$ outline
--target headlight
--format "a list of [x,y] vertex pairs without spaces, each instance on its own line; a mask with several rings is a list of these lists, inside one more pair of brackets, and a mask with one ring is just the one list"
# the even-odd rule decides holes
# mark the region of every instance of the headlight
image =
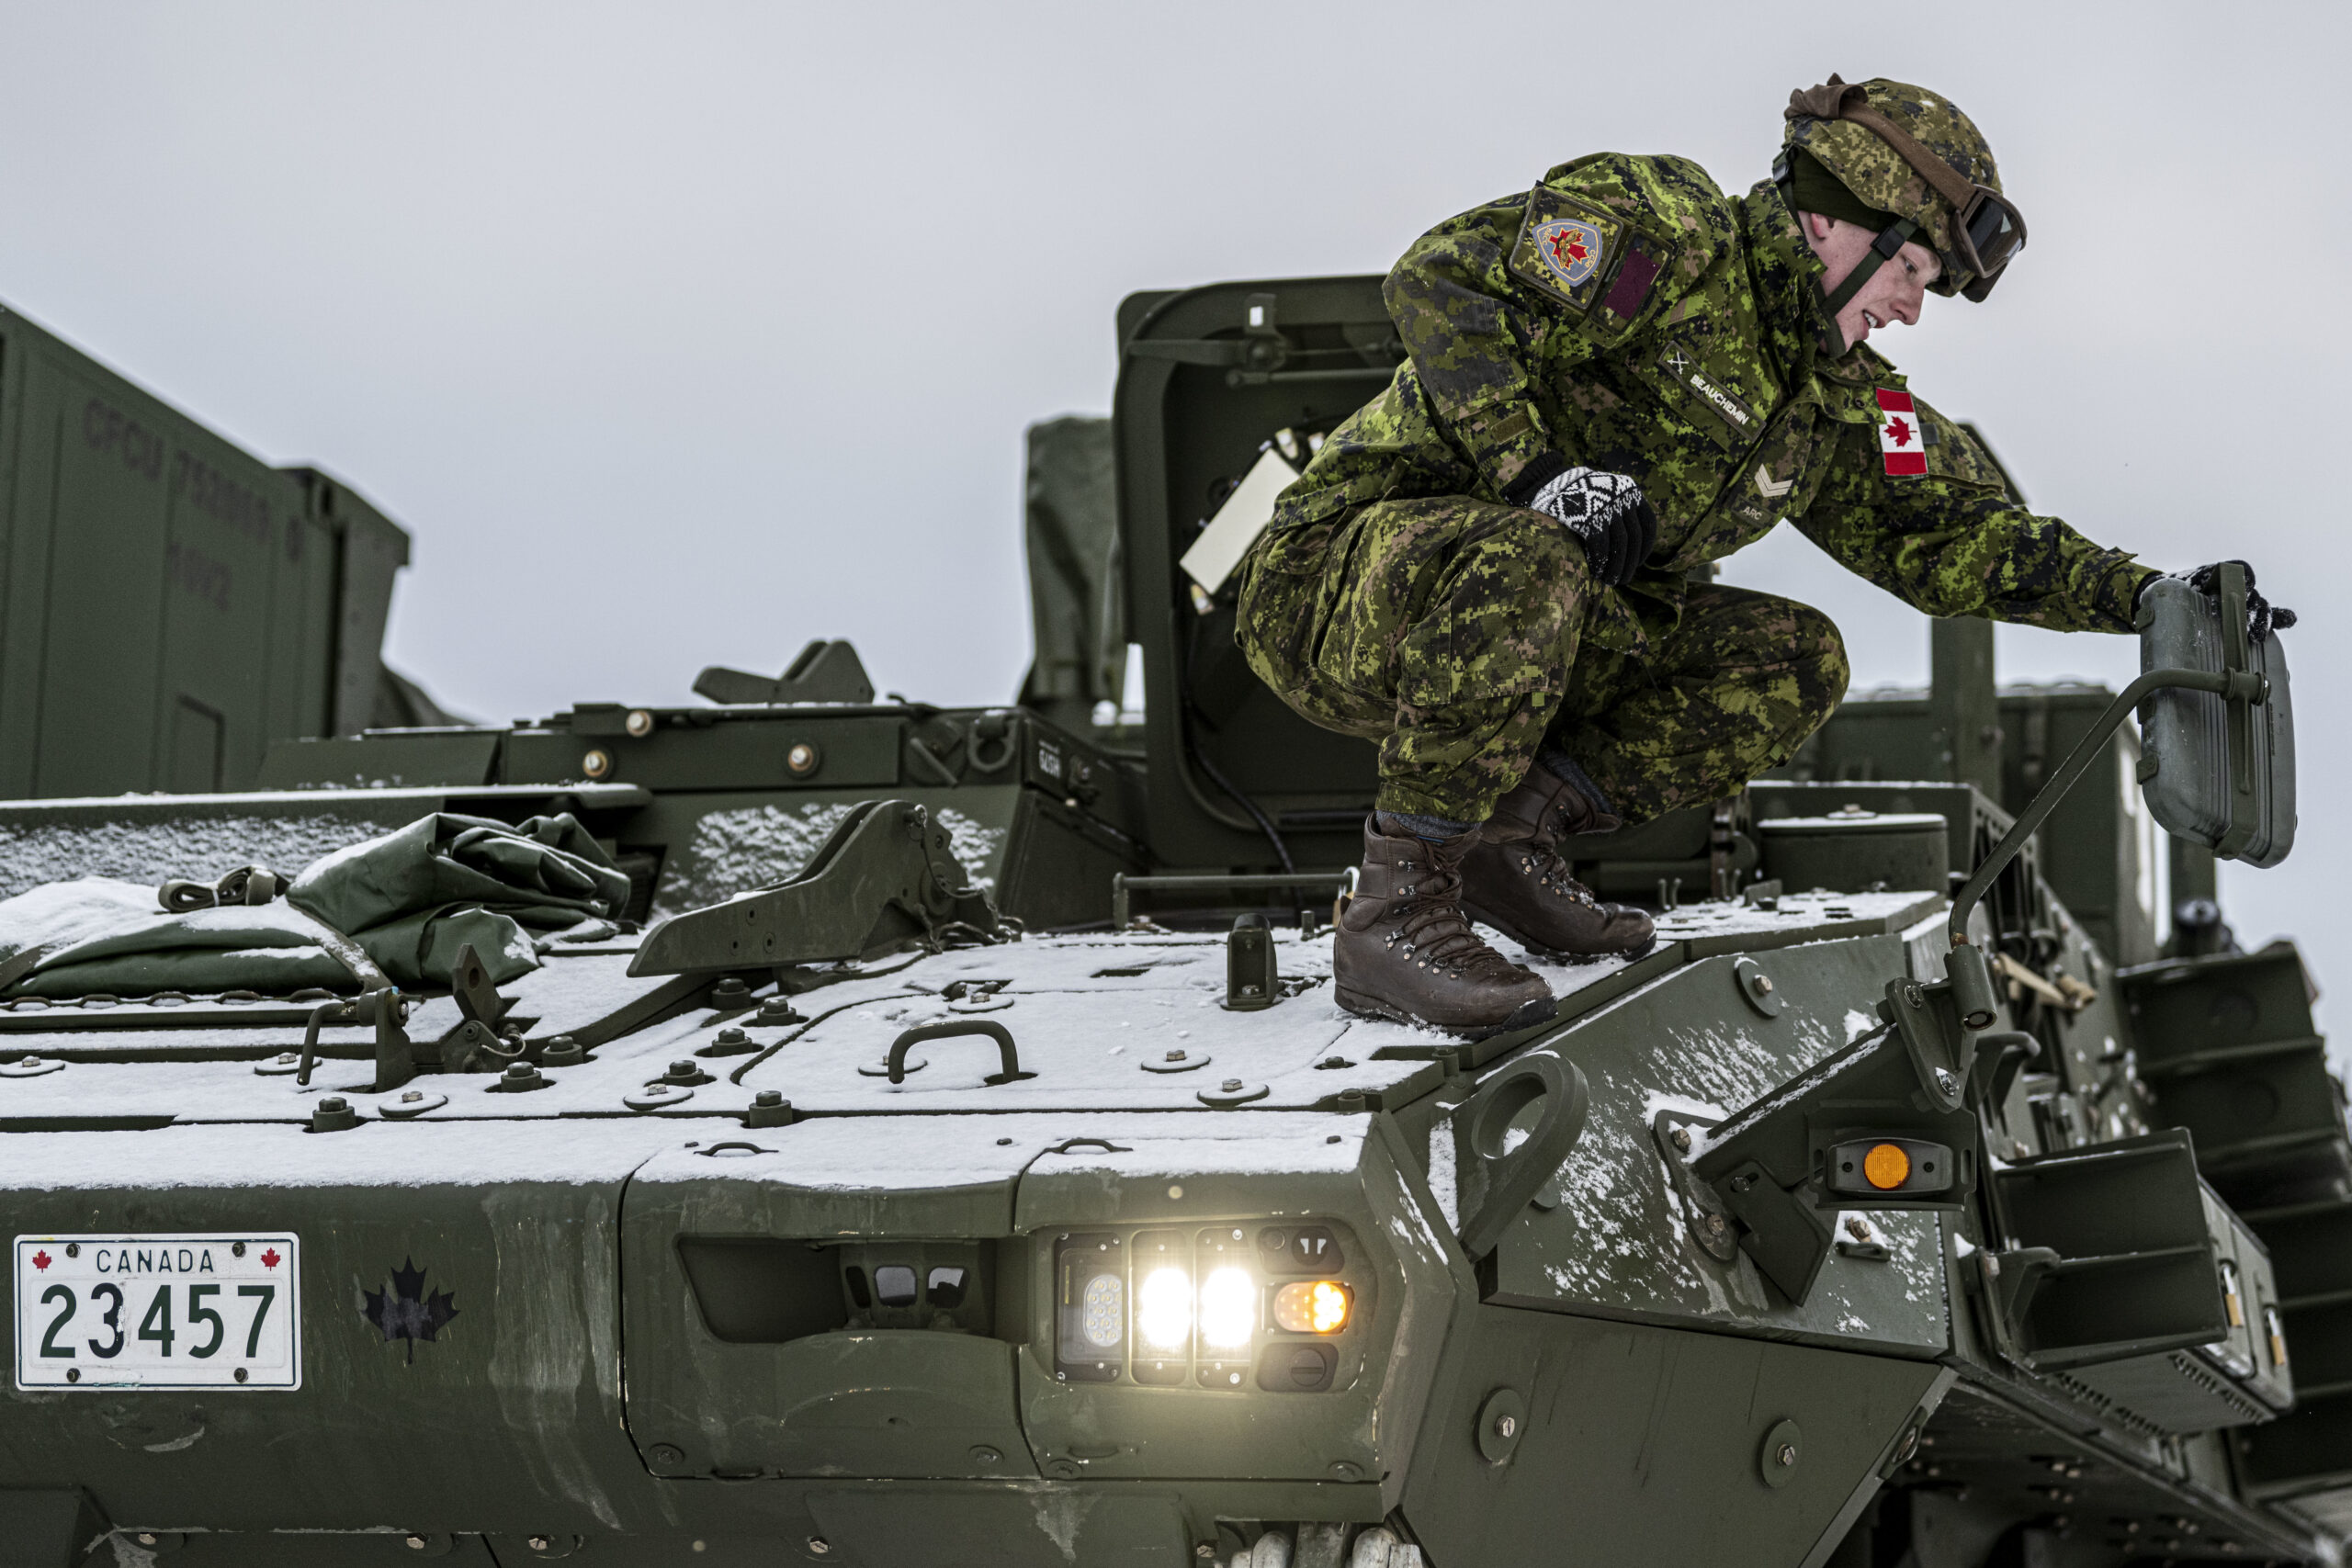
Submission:
[[1149,1350],[1180,1355],[1188,1350],[1192,1326],[1192,1282],[1187,1269],[1163,1263],[1148,1273],[1136,1292],[1136,1328],[1142,1344]]
[[1211,1350],[1232,1350],[1247,1348],[1255,1329],[1255,1285],[1248,1273],[1240,1268],[1227,1265],[1213,1270],[1201,1288],[1200,1324],[1204,1346]]
[[1136,1382],[1157,1386],[1180,1386],[1191,1381],[1195,1294],[1193,1233],[1187,1230],[1150,1230],[1136,1234],[1128,1249],[1136,1289],[1136,1352],[1129,1371]]
[[1081,1333],[1088,1345],[1105,1350],[1116,1350],[1123,1341],[1125,1319],[1125,1296],[1123,1281],[1114,1275],[1101,1274],[1088,1280],[1082,1296]]
[[1112,1234],[1067,1238],[1060,1247],[1057,1260],[1057,1364],[1065,1377],[1107,1382],[1116,1380],[1125,1359],[1126,1258],[1124,1239]]
[[1250,1385],[1272,1392],[1314,1392],[1332,1386],[1340,1363],[1333,1341],[1353,1325],[1359,1295],[1372,1281],[1350,1269],[1335,1227],[1315,1224],[1064,1235],[1057,1243],[1056,1373],[1065,1381],[1117,1382],[1124,1376],[1147,1386],[1239,1390]]

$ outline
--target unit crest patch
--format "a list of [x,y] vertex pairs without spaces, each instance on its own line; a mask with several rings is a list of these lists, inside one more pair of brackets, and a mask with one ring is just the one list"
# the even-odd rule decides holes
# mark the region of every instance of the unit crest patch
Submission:
[[1534,236],[1538,258],[1571,289],[1586,282],[1599,268],[1605,255],[1606,240],[1597,226],[1578,219],[1563,219],[1535,226]]
[[[1622,273],[1641,254],[1637,245],[1628,256],[1628,236],[1623,222],[1601,206],[1541,185],[1529,194],[1524,220],[1509,262],[1514,275],[1552,299],[1582,314],[1600,302],[1613,308],[1619,301],[1598,299],[1603,285],[1612,273]],[[1657,268],[1653,264],[1642,278],[1642,294]]]

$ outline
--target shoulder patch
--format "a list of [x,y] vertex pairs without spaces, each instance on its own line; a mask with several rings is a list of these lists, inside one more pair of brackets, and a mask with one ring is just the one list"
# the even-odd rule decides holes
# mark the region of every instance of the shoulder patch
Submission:
[[1632,322],[1647,302],[1652,286],[1661,269],[1662,262],[1639,237],[1627,242],[1613,284],[1601,302],[1603,315],[1613,315],[1622,322]]
[[1581,314],[1589,310],[1600,292],[1600,282],[1609,267],[1621,259],[1627,232],[1621,220],[1598,205],[1540,185],[1528,197],[1525,217],[1509,264],[1513,274],[1564,306]]
[[1529,194],[1525,216],[1509,264],[1513,274],[1558,304],[1602,327],[1620,329],[1631,323],[1651,299],[1652,288],[1673,254],[1672,250],[1600,204],[1544,185]]
[[1651,299],[1651,288],[1676,252],[1600,204],[1544,185],[1526,192],[1526,218],[1520,225],[1520,242],[1510,247],[1510,271],[1547,299],[1613,333],[1629,325]]
[[2005,473],[1969,428],[1952,421],[1905,389],[1882,385],[1871,387],[1859,401],[1875,425],[1883,472],[1890,478],[1924,478],[1975,487],[2014,496]]
[[[1533,291],[1581,319],[1588,333],[1599,343],[1622,338],[1645,313],[1683,294],[1736,246],[1736,228],[1729,202],[1697,165],[1677,158],[1603,152],[1585,156],[1556,166],[1527,195],[1518,243],[1512,248],[1509,269]],[[1577,257],[1577,249],[1590,250],[1586,229],[1600,237],[1599,256]]]
[[1889,476],[1914,476],[1926,474],[1928,468],[1920,424],[1912,397],[1907,392],[1881,387],[1874,391],[1880,415],[1878,429],[1884,471]]

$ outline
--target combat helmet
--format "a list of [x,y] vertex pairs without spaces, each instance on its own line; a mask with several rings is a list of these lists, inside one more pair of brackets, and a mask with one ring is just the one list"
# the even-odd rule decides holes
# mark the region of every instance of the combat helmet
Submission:
[[1895,219],[1840,291],[1849,296],[1908,239],[1917,239],[1937,252],[1944,265],[1933,291],[1983,300],[2027,240],[2023,217],[2003,194],[1990,147],[1971,119],[1955,105],[1917,86],[1883,78],[1849,85],[1834,73],[1824,85],[1792,92],[1785,115],[1783,152],[1774,177],[1786,182],[1792,152],[1802,150],[1835,176],[1865,206]]

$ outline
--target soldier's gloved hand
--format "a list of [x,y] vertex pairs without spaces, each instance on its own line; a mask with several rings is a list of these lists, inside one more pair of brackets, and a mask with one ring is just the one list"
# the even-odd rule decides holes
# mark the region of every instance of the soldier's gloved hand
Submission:
[[2245,561],[2211,563],[2184,574],[2189,584],[2202,593],[2215,597],[2220,594],[2220,571],[2223,565],[2237,564],[2245,569],[2250,638],[2257,642],[2266,639],[2273,629],[2285,630],[2296,625],[2298,617],[2290,608],[2271,605],[2255,588],[2256,580],[2254,569]]
[[1521,504],[1555,517],[1581,543],[1595,578],[1614,587],[1629,581],[1655,546],[1659,526],[1654,511],[1633,477],[1573,466],[1546,478]]

